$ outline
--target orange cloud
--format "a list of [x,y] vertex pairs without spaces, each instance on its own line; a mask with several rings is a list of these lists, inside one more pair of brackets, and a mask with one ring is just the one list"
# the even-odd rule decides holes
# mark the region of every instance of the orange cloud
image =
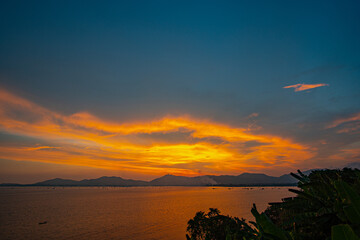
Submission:
[[329,86],[329,84],[320,83],[318,84],[299,84],[291,85],[283,87],[284,88],[292,88],[296,89],[294,91],[296,92],[303,91],[316,88],[325,86]]
[[34,147],[24,148],[29,151],[33,151],[47,149],[55,149],[60,147],[41,146],[36,146],[38,147]]
[[247,129],[229,126],[204,119],[198,119],[188,116],[168,116],[150,121],[143,121],[124,123],[106,121],[86,112],[80,112],[69,116],[60,114],[42,107],[30,101],[15,95],[5,90],[0,90],[0,128],[8,133],[22,135],[48,142],[46,146],[33,145],[24,147],[12,146],[0,146],[0,152],[3,159],[35,161],[85,166],[110,169],[132,171],[143,173],[168,173],[186,175],[195,175],[200,172],[204,174],[215,173],[234,173],[251,169],[260,169],[278,167],[290,167],[296,162],[305,160],[314,156],[312,150],[305,146],[288,139],[279,136],[255,134]]

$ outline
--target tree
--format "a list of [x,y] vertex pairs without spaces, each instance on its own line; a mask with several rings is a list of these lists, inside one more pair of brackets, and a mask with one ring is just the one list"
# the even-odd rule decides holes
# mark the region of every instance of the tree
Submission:
[[292,173],[292,175],[299,180],[298,185],[298,189],[289,189],[289,191],[297,194],[296,197],[283,199],[281,203],[272,203],[270,207],[265,212],[274,223],[283,229],[292,233],[297,236],[297,239],[330,239],[331,235],[332,227],[339,224],[346,224],[350,223],[347,219],[343,210],[344,204],[342,196],[340,196],[339,187],[336,187],[336,183],[340,182],[347,185],[356,192],[360,194],[360,170],[345,169],[341,170],[320,170],[314,171],[307,176],[298,171],[298,175]]
[[244,219],[234,218],[229,216],[221,215],[219,210],[215,208],[210,208],[208,214],[201,211],[197,212],[194,218],[188,221],[188,225],[187,230],[190,235],[186,235],[187,239],[196,240],[232,240],[255,239],[256,231],[248,225]]
[[270,207],[263,213],[258,213],[255,204],[251,211],[257,222],[249,222],[254,226],[252,227],[243,219],[234,218],[229,216],[220,215],[220,211],[216,209],[212,209],[206,214],[203,212],[198,212],[193,219],[189,220],[187,230],[191,236],[187,235],[188,239],[198,240],[227,239],[245,239],[250,240],[254,239],[263,240],[301,240],[305,239],[360,240],[360,170],[346,169],[340,170],[321,170],[313,171],[308,177],[300,171],[292,176],[298,179],[298,189],[288,189],[297,195],[295,197],[287,198],[278,203],[272,203]]

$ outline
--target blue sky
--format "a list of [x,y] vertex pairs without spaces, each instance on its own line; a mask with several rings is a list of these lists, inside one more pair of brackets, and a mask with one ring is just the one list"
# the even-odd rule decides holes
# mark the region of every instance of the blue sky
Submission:
[[[360,14],[360,3],[356,1],[24,1],[7,1],[0,4],[0,85],[4,90],[52,111],[67,116],[81,112],[87,112],[105,121],[121,123],[159,119],[166,116],[189,116],[196,119],[205,119],[237,128],[243,128],[256,124],[256,134],[269,134],[291,139],[296,143],[317,148],[313,156],[295,167],[336,167],[359,160],[360,151],[359,124],[356,117],[360,110]],[[49,143],[50,139],[18,132],[0,123],[2,139],[6,139],[15,134],[30,137],[32,144]],[[10,171],[9,164],[29,164],[16,159],[5,158],[0,161],[8,178],[15,179],[21,175]],[[282,87],[297,84],[321,84],[329,85],[296,92],[291,88]],[[264,169],[266,173],[280,174],[285,168]],[[327,128],[335,121],[341,119],[348,120],[335,127]],[[238,168],[231,173],[253,170]],[[127,171],[119,170],[121,174],[133,175]],[[30,172],[36,174],[38,167],[33,167]],[[76,171],[70,177],[79,177]],[[348,131],[342,131],[338,128],[353,129]],[[350,148],[353,155],[347,154]]]

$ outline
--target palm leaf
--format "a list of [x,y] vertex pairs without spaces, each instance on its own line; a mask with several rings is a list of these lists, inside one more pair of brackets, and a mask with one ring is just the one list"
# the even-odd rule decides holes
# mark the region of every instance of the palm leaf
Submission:
[[331,239],[334,240],[359,240],[360,238],[356,235],[351,227],[347,224],[342,224],[334,226],[333,225],[331,232]]

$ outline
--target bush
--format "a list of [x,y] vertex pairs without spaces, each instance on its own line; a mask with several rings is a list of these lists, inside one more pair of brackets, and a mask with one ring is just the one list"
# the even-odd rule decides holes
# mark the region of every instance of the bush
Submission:
[[187,230],[191,236],[187,235],[187,239],[196,240],[218,240],[237,239],[241,240],[245,238],[246,239],[252,239],[255,235],[255,230],[248,225],[244,219],[235,218],[228,216],[220,215],[220,211],[218,209],[210,208],[208,214],[201,211],[196,213],[195,217],[193,219],[189,220]]
[[346,168],[342,170],[321,170],[313,171],[308,177],[298,170],[298,175],[292,173],[292,176],[298,179],[298,189],[289,189],[290,192],[297,193],[295,197],[283,199],[281,203],[273,203],[266,209],[264,213],[258,213],[255,204],[252,211],[257,223],[252,223],[253,227],[247,224],[245,220],[221,215],[218,209],[210,209],[209,213],[198,212],[194,218],[189,221],[187,230],[191,235],[186,238],[195,240],[200,239],[250,239],[294,239],[298,240],[313,239],[331,239],[335,240],[350,239],[359,239],[360,233],[360,170],[356,169],[355,170]]

